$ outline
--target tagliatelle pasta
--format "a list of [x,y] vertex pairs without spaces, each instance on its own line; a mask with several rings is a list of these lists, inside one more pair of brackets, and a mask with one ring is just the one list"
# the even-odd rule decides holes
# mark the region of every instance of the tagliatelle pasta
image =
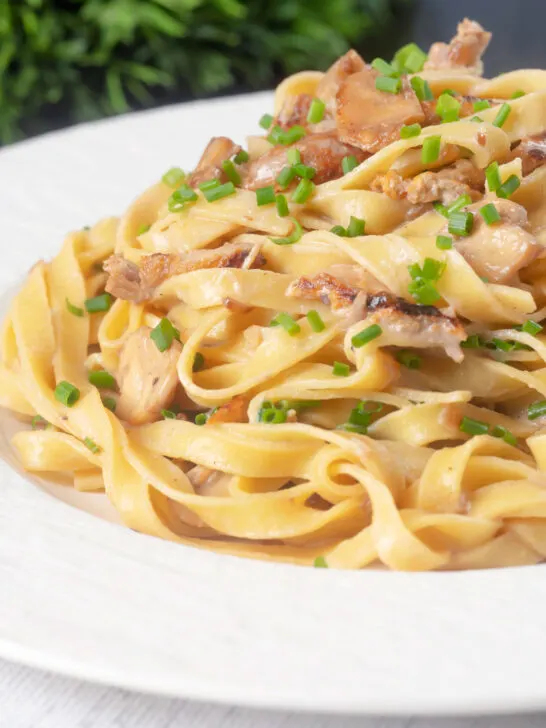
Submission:
[[385,567],[396,570],[469,569],[535,564],[546,558],[546,251],[546,71],[521,69],[489,80],[481,78],[481,56],[491,37],[476,23],[465,19],[450,43],[434,43],[428,55],[410,43],[390,63],[378,58],[367,64],[352,50],[325,73],[301,72],[282,81],[275,95],[274,116],[261,119],[264,134],[250,138],[247,151],[225,137],[214,138],[189,176],[175,167],[136,200],[122,216],[69,235],[53,261],[36,263],[14,299],[1,334],[0,402],[24,422],[12,443],[26,471],[69,475],[76,489],[106,494],[128,527],[154,536],[230,554],[333,568]]

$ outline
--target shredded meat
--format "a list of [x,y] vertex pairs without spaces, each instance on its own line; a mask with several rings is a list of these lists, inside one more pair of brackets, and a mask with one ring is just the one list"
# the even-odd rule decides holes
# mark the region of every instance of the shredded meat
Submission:
[[407,199],[413,204],[423,204],[439,200],[444,204],[449,204],[463,194],[469,194],[472,198],[476,198],[476,193],[483,191],[485,179],[484,172],[473,165],[469,159],[457,160],[454,164],[437,171],[426,171],[410,179],[405,179],[394,170],[390,170],[387,174],[379,176],[372,182],[371,189],[385,194],[394,199]]
[[[202,269],[217,268],[225,268],[260,267],[265,264],[265,258],[259,253],[259,249],[253,245],[227,243],[217,249],[201,251],[193,251],[187,254],[157,253],[142,257],[140,265],[128,261],[119,255],[112,255],[103,266],[109,275],[106,285],[106,290],[118,298],[139,303],[153,298],[156,288],[169,278],[173,276]],[[245,265],[250,261],[251,265]]]
[[[308,135],[292,146],[300,151],[302,163],[312,167],[317,171],[313,180],[317,184],[341,177],[343,173],[341,164],[344,157],[350,155],[356,156],[358,161],[362,161],[366,156],[361,150],[341,142],[333,132]],[[249,164],[243,176],[243,185],[250,190],[276,183],[276,178],[280,172],[287,164],[286,147],[277,146]]]
[[368,296],[366,325],[378,324],[382,327],[381,343],[386,346],[391,345],[401,347],[424,348],[441,347],[455,361],[460,361],[464,358],[460,348],[460,343],[466,339],[466,332],[459,319],[447,316],[434,306],[427,306],[410,303],[387,292]]
[[475,75],[481,75],[483,71],[483,64],[481,58],[491,39],[491,33],[487,32],[479,23],[466,18],[457,26],[457,35],[448,43],[434,43],[429,50],[428,59],[424,66],[425,70],[460,69]]
[[212,179],[219,179],[223,177],[222,162],[228,159],[239,152],[242,148],[227,137],[213,137],[210,141],[205,149],[197,166],[189,178],[187,183],[191,186],[194,187],[207,180]]
[[117,379],[119,385],[120,393],[115,413],[123,420],[135,425],[153,422],[160,418],[161,410],[167,408],[172,402],[178,382],[176,366],[183,346],[175,339],[168,350],[161,353],[150,336],[151,328],[142,326],[128,337],[121,350]]
[[246,398],[242,396],[237,396],[228,402],[216,408],[210,415],[206,424],[237,423],[243,423],[248,422],[247,407],[248,409],[248,402]]
[[511,153],[511,158],[520,158],[522,161],[522,169],[524,177],[529,174],[546,162],[546,131],[538,135],[524,137],[516,148]]
[[[489,201],[497,208],[501,218],[501,222],[488,226],[480,215],[475,213],[473,230],[471,236],[458,238],[454,245],[475,271],[479,275],[494,283],[504,283],[513,279],[521,269],[530,264],[544,249],[527,229],[527,213],[524,207],[511,201],[496,198]],[[470,211],[477,213],[479,208],[484,203],[480,202],[478,205],[469,207]]]
[[314,300],[320,300],[324,303],[331,306],[333,310],[344,308],[351,305],[354,301],[359,292],[359,289],[342,283],[339,279],[327,273],[321,273],[311,278],[303,276],[292,282],[288,287],[285,296]]
[[343,82],[337,94],[336,122],[339,135],[341,140],[368,152],[373,153],[399,138],[400,129],[404,124],[423,123],[425,117],[420,103],[411,86],[407,77],[402,77],[402,88],[400,93],[394,94],[376,90],[375,83],[378,73],[370,67],[351,75]]

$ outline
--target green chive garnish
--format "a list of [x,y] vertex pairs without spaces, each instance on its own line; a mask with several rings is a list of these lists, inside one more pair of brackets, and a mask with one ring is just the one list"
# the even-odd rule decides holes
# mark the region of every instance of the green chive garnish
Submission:
[[421,279],[421,280],[412,281],[408,286],[408,290],[416,302],[422,305],[433,305],[441,299],[441,297],[435,286],[430,281],[426,281]]
[[294,166],[301,163],[301,151],[295,148],[292,148],[287,151],[286,155],[288,163]]
[[496,193],[498,197],[506,199],[510,197],[519,187],[521,183],[519,178],[515,174],[511,174],[506,181],[497,188]]
[[325,103],[321,100],[315,97],[311,103],[307,117],[308,123],[314,124],[319,123],[323,119],[325,111]]
[[461,105],[459,101],[444,91],[438,99],[435,110],[437,115],[445,122],[451,122],[459,120],[459,113]]
[[498,162],[494,161],[486,167],[486,178],[489,189],[491,192],[495,192],[499,188],[501,184],[501,180],[499,167]]
[[377,324],[374,324],[364,329],[357,334],[352,337],[351,342],[353,347],[359,348],[365,345],[375,339],[379,337],[383,332],[381,326]]
[[171,187],[176,187],[184,181],[185,177],[185,173],[181,168],[177,167],[173,167],[164,174],[162,178],[163,183]]
[[[168,201],[168,208],[170,212],[180,212],[184,207],[186,203],[196,201],[198,197],[197,193],[188,185],[184,183],[179,186],[179,188],[172,193]],[[203,184],[208,184],[211,182],[215,182],[214,186],[219,186],[219,180],[214,180]]]
[[313,564],[315,568],[328,568],[328,566],[326,560],[323,556],[320,556],[316,557]]
[[160,352],[164,352],[170,348],[174,339],[180,340],[180,333],[173,325],[168,318],[164,317],[150,333],[150,337],[154,342]]
[[314,183],[311,180],[303,178],[305,179],[301,179],[293,193],[292,192],[291,201],[298,204],[304,204],[310,197],[313,193],[315,189]]
[[263,129],[268,130],[271,126],[273,122],[273,116],[269,114],[265,114],[259,119],[259,124]]
[[233,162],[230,160],[225,160],[222,164],[222,168],[228,179],[230,181],[235,185],[241,185],[241,177]]
[[506,121],[511,111],[511,106],[507,103],[503,103],[498,112],[495,118],[492,122],[494,126],[501,128]]
[[201,426],[205,425],[207,421],[208,417],[206,413],[198,413],[195,417],[194,421],[196,425]]
[[49,423],[46,419],[39,415],[34,415],[31,420],[31,424],[32,430],[36,430],[47,429],[49,425]]
[[334,361],[333,368],[333,375],[338,376],[342,376],[347,377],[350,373],[350,368],[347,364],[336,361]]
[[453,248],[453,242],[451,237],[442,235],[438,235],[436,238],[436,247],[441,250],[447,250]]
[[277,214],[281,217],[285,217],[289,215],[289,209],[288,204],[286,198],[283,194],[277,194],[275,200],[277,210]]
[[472,230],[474,218],[472,212],[457,211],[450,215],[448,219],[448,230],[450,234],[458,236],[469,236]]
[[283,189],[287,188],[294,179],[296,175],[295,171],[293,166],[285,166],[281,171],[277,177],[276,180],[280,187]]
[[316,174],[316,169],[310,166],[304,165],[302,162],[293,166],[294,171],[296,175],[301,178],[312,179]]
[[109,372],[105,371],[90,371],[88,374],[88,379],[90,383],[98,388],[109,389],[114,389],[116,386],[116,380]]
[[55,399],[68,407],[72,407],[78,400],[80,396],[80,390],[67,381],[61,381],[56,387],[54,393]]
[[479,100],[473,103],[473,111],[476,112],[490,108],[490,104],[488,100]]
[[111,397],[103,397],[102,400],[103,405],[108,409],[113,412],[115,412],[115,411],[117,404],[115,399]]
[[389,77],[399,77],[400,74],[399,71],[390,64],[381,58],[375,58],[371,64],[372,68],[382,75]]
[[396,358],[398,362],[404,366],[409,369],[416,369],[420,368],[422,361],[421,357],[409,351],[405,350],[401,350],[396,353]]
[[212,189],[203,190],[203,193],[207,201],[211,203],[236,193],[236,189],[233,182],[228,182],[223,184],[216,186]]
[[472,335],[467,337],[467,339],[461,343],[461,348],[482,348],[485,344],[485,343],[481,336],[477,334]]
[[105,312],[109,310],[111,306],[113,301],[112,297],[109,293],[105,293],[90,299],[86,299],[84,303],[85,308],[88,313]]
[[151,226],[151,225],[147,224],[149,225],[140,225],[137,231],[137,236],[143,235],[144,234],[150,230]]
[[429,100],[427,101],[434,100],[434,96],[431,90],[429,83],[425,80],[420,77],[416,76],[409,81],[417,97],[421,101]]
[[441,136],[431,136],[424,139],[423,142],[421,157],[421,162],[424,164],[431,164],[438,160],[440,154],[441,142]]
[[334,225],[330,230],[330,232],[337,235],[341,237],[347,237],[347,231],[343,226],[339,225]]
[[462,195],[447,207],[448,218],[452,213],[459,211],[464,207],[472,203],[472,198],[467,194]]
[[482,123],[484,122],[483,118],[480,117],[476,115],[475,115],[469,119],[471,122]]
[[310,310],[312,311],[307,312],[306,316],[312,330],[317,333],[322,331],[325,329],[325,325],[319,313],[315,310]]
[[198,185],[200,190],[204,192],[214,189],[220,186],[220,181],[216,178],[212,178],[204,181]]
[[525,96],[525,92],[521,90],[515,90],[511,96],[511,99],[516,99]]
[[529,334],[535,336],[543,330],[543,326],[531,320],[527,320],[521,327],[521,331]]
[[387,76],[378,76],[375,80],[375,86],[378,90],[389,93],[394,94],[398,94],[401,89],[401,82],[400,78],[394,78]]
[[421,127],[419,123],[415,123],[410,125],[403,125],[400,130],[400,139],[406,139],[411,138],[417,136],[421,133]]
[[161,414],[164,419],[176,419],[178,413],[173,410],[165,409],[161,409]]
[[546,400],[542,400],[534,403],[529,406],[527,411],[528,419],[533,420],[546,415]]
[[493,203],[488,203],[479,209],[480,214],[483,218],[487,225],[491,225],[501,220],[501,217],[497,209]]
[[200,352],[196,352],[194,358],[194,360],[192,368],[193,372],[196,372],[202,370],[204,366],[205,362],[204,355]]
[[270,326],[281,326],[290,336],[294,336],[301,332],[301,328],[299,324],[293,319],[293,317],[286,313],[280,313],[270,321]]
[[470,435],[480,435],[487,434],[489,430],[489,424],[464,416],[462,419],[459,427],[460,431]]
[[74,305],[66,298],[66,306],[69,312],[74,315],[78,317],[83,317],[84,315],[84,309],[76,306]]
[[439,202],[434,202],[433,205],[434,210],[445,217],[449,217],[449,215],[448,208]]
[[349,237],[355,237],[359,236],[364,235],[365,229],[365,220],[351,216],[349,224],[346,230],[346,235]]
[[89,450],[95,454],[101,453],[101,449],[91,438],[87,437],[83,440],[83,443]]
[[393,59],[392,66],[401,73],[416,73],[421,71],[427,58],[427,54],[423,51],[414,43],[409,43],[398,50]]
[[343,174],[347,174],[351,171],[358,166],[358,161],[355,155],[348,155],[343,158],[341,163]]
[[247,151],[242,149],[234,156],[233,161],[237,164],[241,164],[247,162],[249,159],[249,155]]
[[498,425],[490,429],[490,434],[494,437],[502,439],[505,442],[513,446],[517,446],[517,438],[506,428],[502,426]]
[[290,245],[295,243],[299,241],[302,236],[303,232],[302,226],[296,218],[290,218],[294,226],[293,232],[289,236],[277,238],[269,238],[272,242],[278,245]]
[[262,206],[275,203],[275,192],[273,186],[267,186],[256,190],[256,201],[258,206]]

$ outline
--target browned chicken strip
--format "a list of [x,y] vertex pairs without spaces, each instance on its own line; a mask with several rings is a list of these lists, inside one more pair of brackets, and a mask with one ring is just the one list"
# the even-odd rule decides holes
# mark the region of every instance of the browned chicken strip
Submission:
[[303,276],[292,282],[288,287],[285,296],[313,300],[319,300],[327,305],[331,306],[333,310],[336,310],[350,306],[354,301],[360,291],[355,287],[347,285],[337,278],[327,273],[323,272],[311,278]]
[[143,257],[139,265],[127,260],[120,255],[113,255],[104,263],[104,269],[109,275],[105,289],[115,297],[139,303],[153,298],[156,288],[171,277],[196,270],[214,268],[242,268],[251,256],[249,268],[257,268],[265,264],[265,259],[253,245],[227,243],[213,250],[193,251],[187,254],[157,253]]
[[363,59],[355,50],[351,49],[344,55],[337,60],[327,71],[319,83],[316,90],[316,96],[325,102],[327,110],[334,116],[336,109],[336,99],[338,91],[345,80],[350,76],[366,69],[366,65]]
[[382,330],[380,342],[385,346],[391,345],[399,347],[426,348],[436,347],[443,348],[454,361],[460,361],[464,358],[459,344],[466,339],[466,332],[459,319],[447,316],[434,306],[427,306],[410,303],[389,293],[384,292],[367,297],[367,310],[366,325],[379,324]]
[[[317,133],[305,137],[290,147],[300,151],[302,163],[315,169],[316,173],[313,181],[318,184],[341,177],[343,173],[341,165],[344,156],[355,155],[359,163],[368,156],[359,149],[341,142],[335,133]],[[287,149],[283,146],[277,146],[249,164],[243,174],[243,186],[249,189],[253,189],[274,184],[279,173],[288,163],[286,155]]]
[[511,159],[520,158],[522,161],[522,170],[524,176],[531,174],[534,170],[543,165],[546,161],[546,132],[534,136],[524,137],[518,145],[511,151]]
[[457,35],[448,43],[434,43],[430,48],[428,58],[424,66],[424,70],[460,69],[465,72],[477,75],[483,74],[483,65],[481,58],[491,39],[491,33],[487,32],[479,23],[466,18],[457,26]]
[[490,201],[497,209],[501,217],[501,222],[488,226],[478,212],[483,203],[467,208],[475,213],[472,235],[456,239],[455,247],[472,267],[477,274],[494,283],[505,283],[513,279],[521,269],[530,264],[544,249],[527,229],[527,213],[524,207],[508,200],[496,199]]
[[240,151],[242,148],[227,137],[213,137],[210,141],[205,149],[197,166],[188,179],[188,184],[194,187],[207,180],[214,179],[221,179],[223,175],[222,163]]
[[248,422],[247,407],[248,409],[248,400],[243,396],[236,396],[230,401],[219,406],[212,411],[207,420],[206,424],[237,423],[243,423]]
[[128,337],[121,351],[117,376],[120,392],[115,414],[121,419],[135,425],[153,422],[161,418],[161,410],[167,408],[173,400],[178,382],[177,363],[183,346],[175,339],[168,350],[161,353],[150,336],[151,328],[142,326]]
[[337,94],[336,122],[340,140],[358,147],[367,152],[374,153],[399,138],[401,127],[406,124],[423,123],[425,118],[421,105],[411,86],[407,77],[403,77],[401,91],[395,94],[378,90],[374,84],[379,74],[372,67],[351,75],[343,82]]
[[444,204],[449,204],[463,194],[468,194],[475,199],[478,192],[483,192],[485,180],[484,172],[473,165],[470,160],[463,159],[436,172],[426,171],[410,179],[404,179],[394,169],[372,181],[371,190],[386,194],[393,199],[407,199],[413,204],[422,204],[440,200]]

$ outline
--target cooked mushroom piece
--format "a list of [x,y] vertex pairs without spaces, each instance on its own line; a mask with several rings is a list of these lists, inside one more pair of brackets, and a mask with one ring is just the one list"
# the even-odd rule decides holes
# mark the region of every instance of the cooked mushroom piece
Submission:
[[466,18],[457,26],[457,33],[448,44],[442,42],[433,44],[429,51],[428,58],[424,66],[425,70],[459,69],[469,73],[480,76],[483,72],[483,65],[481,58],[491,39],[491,33],[487,32],[479,23]]
[[120,393],[116,409],[116,415],[127,422],[136,425],[153,422],[161,418],[161,409],[167,409],[172,402],[178,382],[177,363],[183,346],[175,339],[169,348],[161,353],[150,336],[151,328],[143,326],[129,336],[122,347],[117,375]]
[[222,163],[240,151],[242,148],[227,137],[213,137],[208,144],[201,157],[198,164],[188,179],[188,184],[194,187],[205,181],[212,179],[220,179],[223,175]]
[[524,137],[518,145],[511,153],[511,158],[520,158],[522,161],[522,171],[524,176],[531,174],[534,170],[543,165],[546,161],[546,131],[541,134],[532,136]]

